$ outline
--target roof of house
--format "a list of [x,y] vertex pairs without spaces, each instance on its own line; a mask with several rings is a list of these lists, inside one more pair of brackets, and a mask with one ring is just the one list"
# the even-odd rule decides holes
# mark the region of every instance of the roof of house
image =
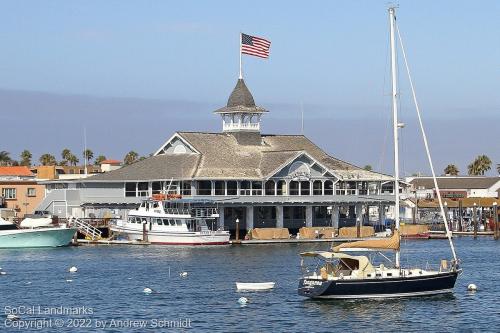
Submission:
[[[178,132],[177,135],[196,149],[200,153],[174,154],[160,154],[110,172],[94,176],[84,181],[114,181],[166,179],[266,179],[301,155],[306,154],[325,168],[330,170],[342,179],[387,180],[393,178],[378,173],[367,171],[348,163],[330,156],[303,135],[262,135],[258,133],[240,133],[236,135],[229,133]],[[255,137],[258,138],[259,143],[255,144]]]
[[16,176],[33,177],[34,175],[27,166],[0,166],[0,176]]
[[[444,177],[437,177],[438,185],[441,190],[448,189],[486,189],[491,187],[498,183],[500,184],[500,177],[469,176],[446,176]],[[411,180],[410,183],[417,187],[417,188],[422,187],[426,189],[431,189],[435,188],[434,183],[432,177],[418,177]]]
[[122,161],[118,160],[111,159],[107,159],[100,162],[101,166],[103,164],[114,164],[112,165],[118,164],[118,165],[122,163]]

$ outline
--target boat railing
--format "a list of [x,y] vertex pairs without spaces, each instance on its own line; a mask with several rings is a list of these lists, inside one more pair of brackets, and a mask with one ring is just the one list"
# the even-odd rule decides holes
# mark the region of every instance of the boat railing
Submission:
[[171,208],[166,208],[165,211],[166,214],[181,215],[190,215],[190,213],[189,209]]

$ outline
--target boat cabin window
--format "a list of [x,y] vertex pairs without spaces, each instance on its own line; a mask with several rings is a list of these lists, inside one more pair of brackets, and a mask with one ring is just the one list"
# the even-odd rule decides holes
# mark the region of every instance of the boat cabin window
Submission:
[[378,274],[377,272],[376,277],[381,277],[383,275],[379,273]]
[[393,276],[392,275],[392,273],[387,273],[386,275],[389,277]]
[[175,221],[173,219],[169,219],[169,222],[171,226],[175,226]]
[[183,225],[182,224],[182,221],[180,219],[176,219],[178,220],[174,220],[176,221],[176,225],[179,226]]
[[142,223],[147,223],[147,219],[146,218],[142,218]]
[[153,202],[153,208],[158,208],[159,206],[158,202]]
[[169,224],[168,219],[163,219],[163,225],[168,226]]
[[141,223],[141,219],[138,217],[135,218],[135,223]]

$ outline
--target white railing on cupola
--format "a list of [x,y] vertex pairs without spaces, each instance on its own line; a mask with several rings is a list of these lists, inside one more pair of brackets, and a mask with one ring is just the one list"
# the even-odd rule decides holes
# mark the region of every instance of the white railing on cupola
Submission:
[[229,123],[224,122],[223,125],[223,130],[226,131],[243,130],[260,131],[260,123],[241,123],[237,122],[233,123],[227,122]]

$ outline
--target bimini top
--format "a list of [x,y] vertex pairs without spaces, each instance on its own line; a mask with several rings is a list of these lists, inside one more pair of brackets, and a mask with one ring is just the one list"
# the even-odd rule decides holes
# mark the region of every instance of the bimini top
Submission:
[[343,243],[339,245],[332,248],[333,252],[346,251],[350,251],[380,250],[400,250],[400,236],[398,230],[395,230],[393,235],[389,238],[373,240],[366,240],[351,242]]
[[[354,256],[343,253],[332,252],[322,251],[315,251],[311,252],[305,252],[300,254],[300,256],[305,257],[319,257],[326,260],[337,259],[346,263],[351,267],[356,267],[352,269],[357,269],[360,271],[373,271],[373,267],[369,260],[366,256]],[[352,262],[357,263],[357,265],[351,265]]]

